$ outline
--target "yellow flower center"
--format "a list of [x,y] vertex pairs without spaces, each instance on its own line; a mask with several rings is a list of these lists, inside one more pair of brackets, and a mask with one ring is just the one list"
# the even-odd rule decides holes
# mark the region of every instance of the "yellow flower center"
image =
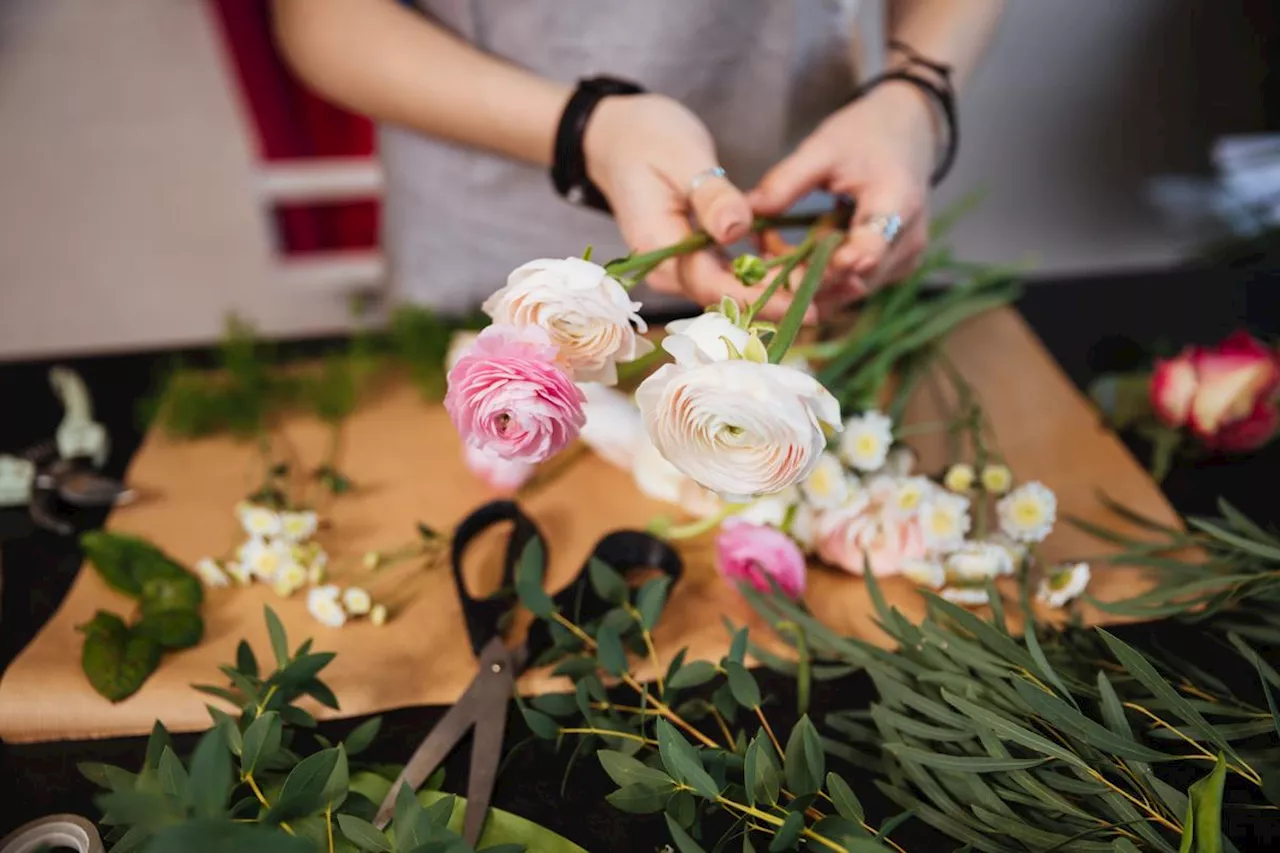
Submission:
[[1043,514],[1039,505],[1030,501],[1026,501],[1015,504],[1013,516],[1021,525],[1028,526],[1032,526],[1040,524],[1043,519]]

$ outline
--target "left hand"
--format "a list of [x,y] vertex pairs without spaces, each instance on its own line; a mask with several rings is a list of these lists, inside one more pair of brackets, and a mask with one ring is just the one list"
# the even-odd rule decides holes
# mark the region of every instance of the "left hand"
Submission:
[[[827,118],[794,152],[774,166],[747,197],[758,215],[782,214],[803,196],[816,189],[854,197],[857,208],[846,240],[833,256],[817,301],[826,308],[840,306],[861,297],[887,282],[902,280],[917,267],[928,240],[927,192],[936,154],[936,135],[933,114],[926,95],[907,82],[887,81]],[[869,221],[893,213],[901,217],[901,228],[891,245]]]

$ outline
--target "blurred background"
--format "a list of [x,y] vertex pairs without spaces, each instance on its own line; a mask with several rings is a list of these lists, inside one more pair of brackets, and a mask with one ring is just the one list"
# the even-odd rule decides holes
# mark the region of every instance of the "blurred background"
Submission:
[[[370,125],[309,95],[290,77],[271,44],[266,0],[6,0],[0,4],[0,360],[195,345],[218,339],[229,312],[249,318],[266,334],[297,337],[337,332],[351,323],[350,299],[391,291],[377,243],[380,178]],[[977,261],[1031,261],[1036,280],[1109,272],[1158,270],[1191,263],[1275,266],[1274,227],[1280,216],[1280,137],[1265,135],[1280,128],[1280,13],[1274,0],[1011,0],[994,49],[961,103],[963,141],[958,165],[939,195],[941,206],[977,189],[984,201],[960,223],[953,240],[960,256]],[[861,11],[872,28],[881,9],[869,0]]]

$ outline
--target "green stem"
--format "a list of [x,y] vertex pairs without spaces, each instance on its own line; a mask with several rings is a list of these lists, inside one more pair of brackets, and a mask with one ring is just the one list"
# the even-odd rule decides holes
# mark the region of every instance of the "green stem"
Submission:
[[796,250],[782,257],[782,267],[772,280],[750,306],[747,315],[748,325],[775,294],[779,288],[787,284],[793,271],[811,252],[814,244],[812,236],[806,238]]
[[822,281],[829,261],[835,250],[845,238],[842,232],[832,232],[818,239],[809,257],[806,272],[787,311],[769,345],[768,351],[770,364],[780,363],[797,336],[805,316]]
[[693,538],[708,532],[718,526],[724,520],[746,508],[749,503],[731,503],[725,505],[720,511],[713,515],[687,524],[673,527],[661,532],[661,537],[670,540],[676,540]]

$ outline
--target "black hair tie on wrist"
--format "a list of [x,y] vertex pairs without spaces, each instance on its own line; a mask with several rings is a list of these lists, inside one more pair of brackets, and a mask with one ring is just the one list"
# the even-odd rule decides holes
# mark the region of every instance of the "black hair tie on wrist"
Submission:
[[[857,100],[879,85],[891,81],[902,81],[915,86],[927,95],[938,107],[945,121],[945,148],[930,178],[931,185],[936,186],[945,178],[954,165],[958,151],[959,135],[955,93],[951,66],[928,59],[904,43],[890,40],[888,46],[903,53],[907,59],[906,66],[877,75],[860,85],[850,100]],[[917,66],[932,72],[940,79],[940,83],[914,70]]]
[[562,112],[556,135],[550,176],[557,193],[571,203],[586,206],[607,213],[612,211],[603,194],[588,176],[583,145],[584,135],[588,121],[601,100],[608,96],[641,94],[646,90],[632,82],[605,76],[581,79]]

